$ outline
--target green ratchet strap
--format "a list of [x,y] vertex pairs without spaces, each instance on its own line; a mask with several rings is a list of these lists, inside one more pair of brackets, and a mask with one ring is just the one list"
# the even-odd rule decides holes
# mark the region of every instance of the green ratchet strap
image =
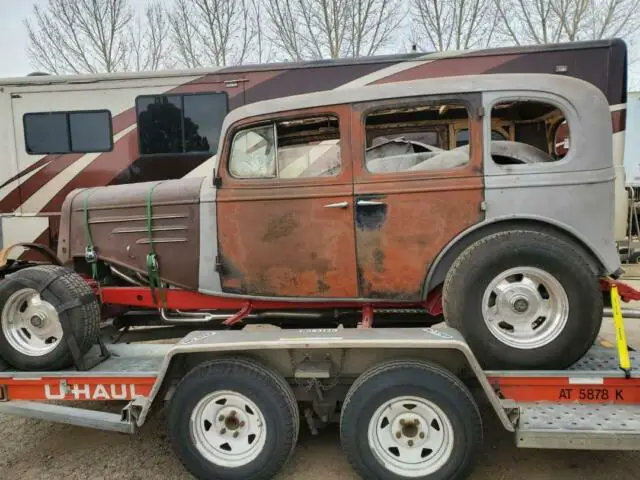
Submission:
[[90,266],[91,264],[92,278],[97,281],[98,280],[98,276],[97,253],[94,244],[90,228],[89,217],[88,202],[90,194],[90,190],[87,190],[84,200],[84,209],[85,231],[85,241],[86,245],[85,252],[85,259]]
[[159,304],[158,303],[156,292],[158,290],[162,308],[166,308],[166,298],[160,275],[158,257],[156,253],[153,237],[152,218],[152,198],[153,190],[162,182],[158,182],[149,189],[146,200],[146,215],[147,227],[149,238],[150,251],[147,255],[146,260],[147,266],[147,270],[152,297],[155,305]]
[[89,215],[88,202],[91,191],[88,188],[84,200],[84,212],[85,234],[85,241],[86,245],[85,250],[85,260],[91,267],[92,278],[97,284],[99,298],[102,302],[102,293],[100,283],[98,276],[98,264],[97,262],[98,258],[96,248],[95,248],[92,236],[89,219]]

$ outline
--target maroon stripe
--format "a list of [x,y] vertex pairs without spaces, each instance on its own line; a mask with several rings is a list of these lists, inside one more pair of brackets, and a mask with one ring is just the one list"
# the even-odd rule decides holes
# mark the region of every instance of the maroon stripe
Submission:
[[626,109],[622,109],[615,111],[611,112],[612,122],[612,127],[613,133],[617,133],[626,130]]
[[46,156],[41,159],[35,162],[21,171],[16,175],[8,180],[0,186],[1,188],[18,179],[24,176],[28,173],[49,162],[57,156]]
[[373,82],[373,84],[390,83],[395,82],[415,80],[419,79],[478,74],[484,73],[515,58],[515,55],[501,55],[497,56],[491,56],[473,57],[461,56],[434,60],[428,63],[424,64],[396,73]]

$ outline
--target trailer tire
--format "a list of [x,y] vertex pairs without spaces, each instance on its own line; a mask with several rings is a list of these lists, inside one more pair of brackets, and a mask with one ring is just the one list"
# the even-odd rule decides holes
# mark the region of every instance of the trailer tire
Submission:
[[477,405],[467,387],[449,371],[433,363],[421,360],[394,360],[377,365],[362,374],[349,389],[343,404],[340,422],[340,434],[343,449],[353,467],[362,478],[438,480],[466,478],[470,472],[482,443],[483,431],[481,416]]
[[514,230],[492,234],[474,243],[461,253],[447,273],[443,290],[443,308],[446,323],[460,331],[483,367],[490,369],[564,369],[579,360],[593,345],[601,326],[603,309],[603,296],[596,276],[581,252],[568,242],[550,234],[527,230]]
[[0,282],[0,354],[6,362],[21,370],[34,371],[58,370],[73,365],[74,359],[63,333],[63,324],[73,333],[80,354],[83,355],[96,343],[99,332],[101,317],[99,302],[90,286],[76,273],[64,267],[53,265],[41,265],[23,269],[8,276]]
[[276,475],[291,456],[297,442],[300,423],[298,407],[295,397],[290,387],[282,376],[254,360],[242,358],[219,358],[196,367],[182,379],[170,401],[168,412],[168,432],[174,451],[183,464],[196,478],[229,480],[234,479],[252,480],[269,479]]

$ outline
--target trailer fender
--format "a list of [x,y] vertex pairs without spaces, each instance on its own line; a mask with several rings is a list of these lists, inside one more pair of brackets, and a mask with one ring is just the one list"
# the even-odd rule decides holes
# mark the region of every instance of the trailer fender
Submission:
[[148,396],[139,399],[131,404],[138,427],[143,425],[152,407],[171,378],[168,374],[176,364],[188,357],[206,360],[219,355],[249,356],[290,355],[301,350],[311,355],[313,351],[338,350],[345,352],[360,351],[352,358],[357,359],[366,353],[370,356],[382,354],[388,358],[415,358],[417,354],[440,354],[454,352],[465,360],[467,371],[475,377],[504,427],[509,431],[514,432],[514,426],[497,395],[475,357],[457,329],[442,327],[428,327],[417,329],[380,329],[370,328],[348,329],[340,328],[283,330],[276,328],[235,331],[193,331],[169,349],[163,361],[154,384]]

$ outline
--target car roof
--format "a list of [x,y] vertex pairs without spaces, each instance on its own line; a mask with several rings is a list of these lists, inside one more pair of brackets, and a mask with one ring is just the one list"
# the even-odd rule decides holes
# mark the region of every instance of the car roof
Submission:
[[239,121],[252,117],[282,112],[320,107],[388,99],[435,95],[451,95],[467,93],[496,91],[515,92],[534,92],[554,94],[564,98],[574,105],[583,105],[586,109],[591,102],[608,105],[606,98],[598,88],[588,82],[574,78],[555,74],[486,74],[433,78],[363,86],[351,88],[341,88],[257,102],[237,108],[228,114],[224,122],[221,134],[224,135],[229,127]]

